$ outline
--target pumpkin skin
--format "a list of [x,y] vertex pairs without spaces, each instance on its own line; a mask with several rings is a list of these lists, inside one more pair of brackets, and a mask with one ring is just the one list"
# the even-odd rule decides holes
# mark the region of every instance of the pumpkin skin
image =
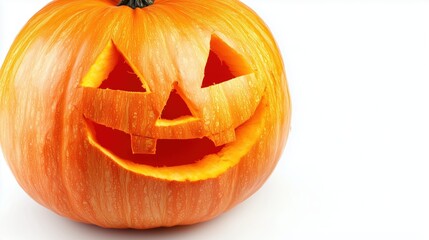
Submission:
[[[80,222],[89,223],[108,228],[132,228],[143,229],[156,227],[192,224],[212,219],[246,199],[261,187],[276,166],[286,142],[290,123],[290,101],[282,59],[273,37],[261,19],[241,2],[233,0],[157,0],[153,5],[143,8],[118,7],[116,1],[104,0],[58,0],[51,3],[35,15],[22,30],[13,44],[0,72],[0,143],[7,161],[19,184],[36,201],[59,214]],[[150,163],[154,160],[132,161],[126,158],[138,154],[152,155],[161,145],[161,141],[177,141],[208,138],[216,150],[192,162],[176,162],[173,154],[167,159],[168,163]],[[126,62],[140,81],[145,92],[128,91],[101,86],[120,61]],[[205,70],[212,50],[229,65],[233,79],[204,86]],[[173,91],[177,91],[190,110],[191,118],[162,119],[162,115]],[[120,157],[110,146],[104,144],[99,129],[106,132],[113,131],[129,137],[132,152]],[[113,138],[107,140],[117,145],[122,142]],[[166,145],[166,152],[174,145]]]

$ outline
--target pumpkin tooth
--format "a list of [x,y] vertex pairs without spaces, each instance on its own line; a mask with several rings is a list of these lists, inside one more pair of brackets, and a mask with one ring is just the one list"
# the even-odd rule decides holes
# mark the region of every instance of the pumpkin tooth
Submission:
[[224,145],[228,143],[232,142],[236,140],[236,137],[235,130],[231,128],[232,129],[229,129],[220,133],[210,136],[209,139],[212,140],[215,145],[215,146],[219,146]]
[[133,154],[155,154],[156,152],[157,139],[141,136],[135,135],[131,135],[131,146]]

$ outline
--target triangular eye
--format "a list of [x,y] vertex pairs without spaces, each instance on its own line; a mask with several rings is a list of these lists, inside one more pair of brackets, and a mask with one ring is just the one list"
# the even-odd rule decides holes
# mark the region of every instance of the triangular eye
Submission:
[[120,90],[124,91],[139,92],[146,92],[145,88],[143,87],[142,83],[136,73],[132,69],[126,61],[122,55],[120,55],[114,68],[110,73],[107,79],[106,78],[98,88],[105,89]]
[[136,92],[147,92],[147,88],[141,78],[133,69],[123,55],[111,41],[109,43],[98,57],[82,81],[80,86],[96,88]]
[[173,89],[165,106],[163,110],[161,115],[161,119],[166,120],[174,120],[183,117],[187,117],[192,116],[192,113],[184,100],[175,89]]
[[252,73],[251,69],[244,58],[233,49],[229,46],[216,35],[212,35],[210,43],[210,51],[207,62],[205,68],[205,75],[202,84],[202,89],[213,85],[222,83],[240,76],[246,75]]

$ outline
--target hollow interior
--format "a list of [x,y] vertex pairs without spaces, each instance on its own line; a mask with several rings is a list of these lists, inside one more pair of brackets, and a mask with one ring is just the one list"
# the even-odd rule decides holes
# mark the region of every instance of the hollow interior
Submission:
[[142,83],[137,75],[130,66],[121,54],[118,54],[118,58],[117,63],[114,68],[110,73],[107,79],[103,80],[99,88],[104,89],[120,90],[124,91],[139,92],[146,92],[146,89],[144,88]]
[[207,138],[197,139],[160,139],[157,141],[156,154],[133,154],[131,146],[131,136],[124,132],[101,125],[86,119],[87,125],[90,131],[93,136],[99,145],[106,149],[117,157],[138,164],[142,164],[157,167],[168,167],[185,165],[195,163],[210,154],[219,153],[223,146],[216,147],[212,141]]
[[189,108],[186,103],[180,95],[178,94],[176,90],[173,90],[170,95],[168,100],[163,110],[161,115],[161,119],[170,120],[178,119],[178,118],[186,116],[192,116],[192,114]]
[[236,77],[233,74],[230,70],[228,66],[225,62],[222,62],[218,55],[214,52],[210,51],[208,59],[206,65],[205,69],[205,73],[202,85],[202,88],[208,87],[217,84],[230,80]]

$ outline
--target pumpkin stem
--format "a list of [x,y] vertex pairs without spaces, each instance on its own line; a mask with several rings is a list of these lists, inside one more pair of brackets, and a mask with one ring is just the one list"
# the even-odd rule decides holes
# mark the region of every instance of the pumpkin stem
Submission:
[[139,8],[143,8],[152,5],[154,2],[154,0],[121,0],[118,6],[122,6],[125,5],[134,9]]

